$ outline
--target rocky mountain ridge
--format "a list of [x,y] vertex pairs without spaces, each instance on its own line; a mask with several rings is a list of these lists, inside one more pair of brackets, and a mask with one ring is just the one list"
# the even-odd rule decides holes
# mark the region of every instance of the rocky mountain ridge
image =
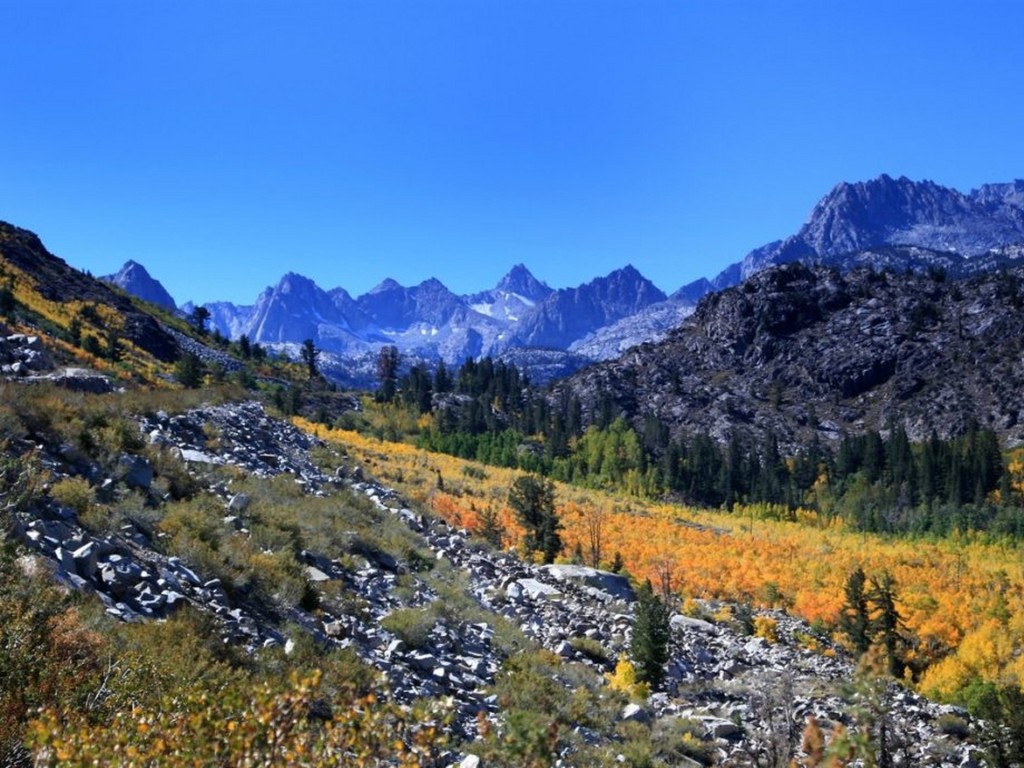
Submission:
[[[211,326],[230,339],[245,334],[253,341],[272,346],[294,344],[310,337],[328,356],[328,372],[342,378],[348,373],[353,383],[366,384],[373,380],[359,376],[360,361],[370,358],[382,345],[393,344],[409,358],[460,364],[468,357],[500,356],[515,350],[541,350],[566,353],[572,344],[592,337],[596,331],[665,301],[668,297],[631,266],[572,289],[551,290],[519,263],[493,289],[459,297],[434,278],[409,288],[389,279],[355,299],[342,288],[325,291],[308,278],[288,272],[276,285],[266,289],[250,307],[221,302],[209,304]],[[591,354],[605,354],[590,344],[585,354],[561,355],[560,367],[572,371],[578,358],[589,362]],[[538,365],[541,379],[545,365]]]
[[1024,385],[1024,268],[1018,267],[954,281],[942,273],[896,273],[861,267],[845,274],[836,269],[792,263],[759,272],[737,287],[706,296],[689,319],[660,342],[639,345],[617,360],[596,364],[559,383],[553,397],[575,394],[582,401],[585,414],[593,414],[602,400],[611,397],[617,410],[640,428],[647,417],[657,418],[675,434],[707,433],[722,443],[734,436],[760,441],[773,434],[790,454],[818,439],[832,444],[843,435],[902,425],[913,441],[962,434],[973,423],[996,431],[1009,447],[1024,444],[1024,416],[1015,393]]
[[[999,249],[1024,243],[1024,181],[985,185],[966,194],[930,181],[913,181],[905,177],[896,179],[884,174],[875,179],[854,183],[841,182],[814,206],[807,221],[795,235],[757,248],[721,272],[711,281],[696,281],[676,293],[695,299],[707,292],[737,285],[759,271],[775,265],[796,261],[847,268],[851,260],[878,267],[868,254],[893,247],[908,246],[932,252],[932,258],[950,258],[954,264],[985,257],[999,259]],[[978,268],[965,265],[958,275]]]
[[65,261],[50,253],[34,233],[0,221],[0,253],[9,264],[24,273],[33,284],[41,297],[48,301],[63,304],[75,303],[105,305],[122,318],[120,336],[163,362],[172,362],[178,358],[179,351],[174,339],[154,316],[136,307],[128,297],[106,283],[69,266]]

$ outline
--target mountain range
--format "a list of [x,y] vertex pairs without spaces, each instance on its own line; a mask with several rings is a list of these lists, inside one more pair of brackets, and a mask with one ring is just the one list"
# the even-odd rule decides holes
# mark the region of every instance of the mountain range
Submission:
[[[323,289],[311,279],[290,271],[248,305],[219,302],[207,303],[211,326],[229,339],[247,335],[251,341],[291,351],[309,337],[325,352],[325,369],[344,383],[365,383],[372,378],[372,362],[380,346],[393,344],[408,358],[459,363],[466,358],[487,355],[514,358],[538,378],[565,375],[589,362],[611,359],[641,342],[659,340],[686,318],[704,295],[736,285],[771,266],[793,262],[835,266],[844,272],[857,267],[921,271],[938,268],[955,278],[1014,263],[1024,254],[1024,181],[985,185],[966,194],[931,182],[884,176],[865,182],[839,184],[815,205],[807,221],[795,235],[757,248],[710,279],[701,278],[667,295],[631,265],[574,288],[553,289],[533,276],[523,264],[517,265],[492,289],[460,297],[435,278],[407,288],[391,278],[355,299],[343,288]],[[168,307],[169,295],[140,266],[131,261],[111,281],[134,294]]]

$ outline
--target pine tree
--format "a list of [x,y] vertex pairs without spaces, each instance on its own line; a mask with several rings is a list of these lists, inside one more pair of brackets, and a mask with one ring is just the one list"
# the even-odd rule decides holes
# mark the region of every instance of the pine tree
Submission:
[[870,622],[871,633],[886,650],[890,674],[899,678],[903,671],[903,663],[899,653],[903,640],[901,634],[904,624],[895,604],[896,598],[896,585],[890,574],[886,571],[881,577],[871,579],[871,587],[866,596],[871,603],[874,615]]
[[669,659],[670,626],[668,609],[662,600],[655,594],[651,583],[648,578],[638,591],[630,653],[636,672],[637,680],[649,684],[653,690],[658,688],[664,679],[665,665]]
[[71,321],[68,328],[68,337],[70,342],[77,347],[81,346],[82,338],[82,320],[76,315]]
[[189,321],[200,335],[205,335],[206,331],[206,323],[210,317],[210,311],[202,305],[198,305],[193,310],[189,317]]
[[497,512],[489,505],[478,514],[478,525],[476,531],[478,535],[494,547],[500,549],[503,544],[505,532]]
[[121,358],[123,353],[119,331],[113,325],[109,325],[107,330],[105,355],[107,360],[114,362],[118,362]]
[[377,362],[377,378],[380,384],[377,396],[379,402],[391,402],[395,399],[399,359],[398,348],[392,345],[381,347]]
[[12,318],[17,304],[12,288],[8,285],[4,285],[0,287],[0,316],[8,318]]
[[509,504],[515,512],[525,531],[524,545],[528,553],[541,552],[544,563],[552,563],[563,546],[559,532],[563,528],[554,508],[554,484],[549,480],[529,475],[523,475],[514,482],[508,495]]
[[862,568],[858,567],[848,577],[845,588],[845,595],[846,601],[841,614],[839,622],[840,629],[849,636],[858,655],[863,655],[870,646],[871,639],[870,635],[871,625],[867,594],[865,589],[867,580]]
[[175,366],[175,379],[183,386],[190,389],[199,387],[202,383],[203,377],[203,362],[198,356],[192,353],[185,352],[178,360]]
[[300,352],[301,359],[307,368],[308,378],[311,380],[318,377],[319,373],[317,366],[317,359],[320,354],[321,350],[317,349],[312,338],[304,339]]
[[614,573],[620,573],[625,565],[623,558],[620,551],[616,550],[614,554],[613,561],[611,565],[611,571]]

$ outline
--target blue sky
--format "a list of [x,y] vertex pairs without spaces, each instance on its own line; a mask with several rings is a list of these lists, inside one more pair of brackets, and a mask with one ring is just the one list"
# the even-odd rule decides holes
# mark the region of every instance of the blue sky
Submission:
[[359,295],[389,276],[409,286],[434,275],[459,294],[490,287],[515,263],[523,263],[553,287],[572,286],[631,263],[668,293],[701,276],[712,276],[756,246],[796,232],[817,200],[835,184],[890,173],[964,189],[1024,176],[1021,41],[1024,37],[1024,2],[793,2],[534,0],[260,2],[0,0],[5,35],[0,50],[0,219],[37,231],[51,251],[95,275],[113,272],[130,257],[146,265],[179,302],[224,299],[246,304],[288,270]]

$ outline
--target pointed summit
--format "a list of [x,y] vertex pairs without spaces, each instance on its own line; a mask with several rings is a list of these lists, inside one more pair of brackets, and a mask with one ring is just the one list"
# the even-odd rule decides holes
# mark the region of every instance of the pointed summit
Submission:
[[173,311],[177,308],[175,301],[158,280],[154,279],[148,272],[144,266],[132,260],[128,260],[116,274],[102,277],[105,282],[112,283],[128,293],[144,300]]
[[551,293],[552,289],[542,282],[536,279],[525,265],[518,263],[498,283],[495,290],[520,296],[534,302],[542,300]]
[[386,278],[376,286],[371,289],[366,295],[372,295],[382,293],[398,291],[403,291],[404,287],[394,279],[390,278]]

